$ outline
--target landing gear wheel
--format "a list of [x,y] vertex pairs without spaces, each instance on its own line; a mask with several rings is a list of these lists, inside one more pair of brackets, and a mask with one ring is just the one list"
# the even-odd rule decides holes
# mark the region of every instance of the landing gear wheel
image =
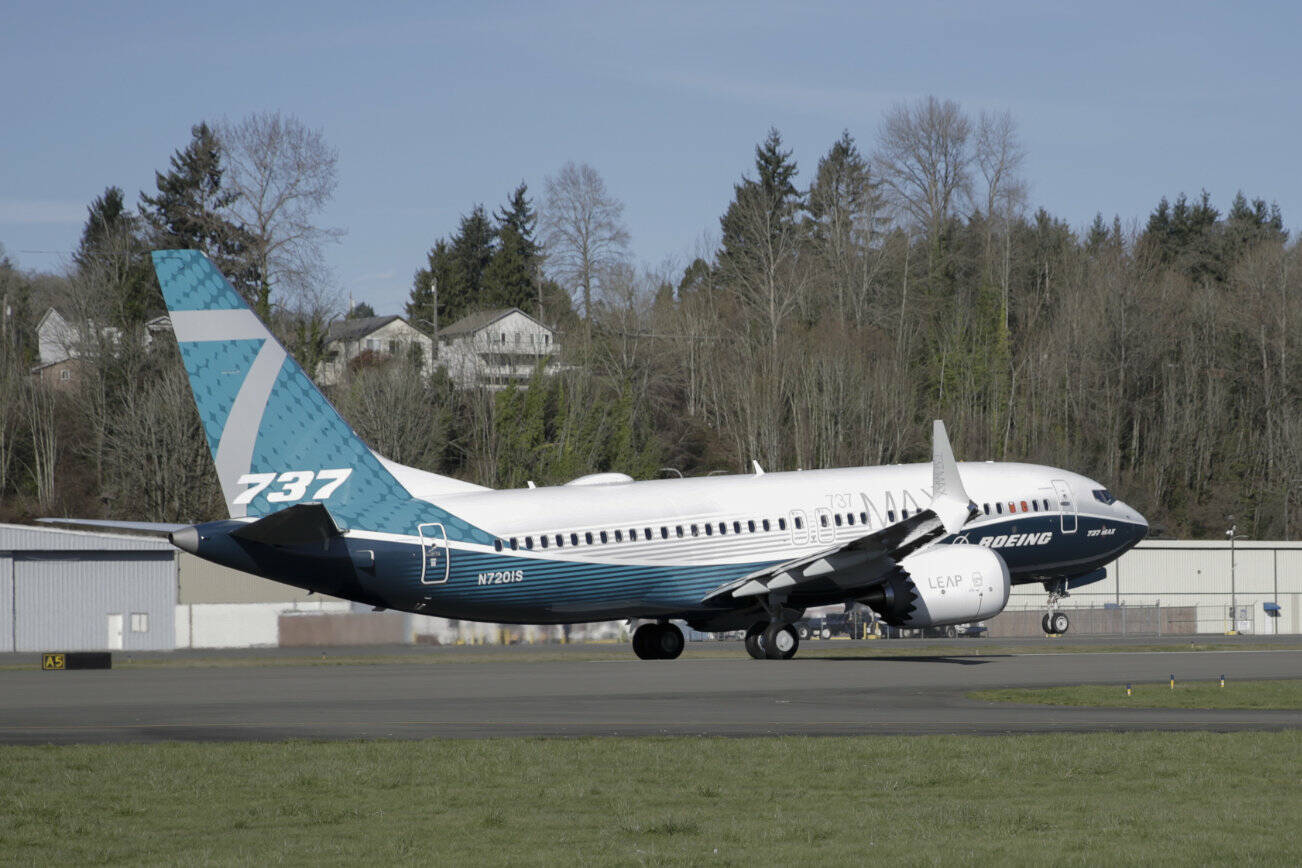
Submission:
[[770,625],[763,633],[763,648],[766,659],[789,659],[794,656],[799,646],[799,638],[795,630],[790,625],[778,626]]
[[944,632],[945,638],[949,639],[953,639],[957,638],[958,633],[956,627],[951,625],[946,627]]
[[682,632],[675,624],[642,624],[634,633],[632,641],[634,653],[641,659],[676,659],[683,651],[685,642]]
[[1064,612],[1053,612],[1048,618],[1049,624],[1054,634],[1059,635],[1065,634],[1068,630],[1070,625],[1068,615]]
[[767,625],[762,622],[758,622],[747,629],[745,636],[744,643],[746,649],[750,656],[755,659],[765,659],[765,652],[763,646],[763,634]]
[[1042,616],[1041,624],[1043,632],[1049,635],[1053,635],[1053,632],[1050,621],[1051,614],[1047,612]]
[[658,629],[654,635],[654,645],[658,659],[672,660],[678,658],[684,650],[685,640],[682,632],[676,625],[669,623],[657,625]]

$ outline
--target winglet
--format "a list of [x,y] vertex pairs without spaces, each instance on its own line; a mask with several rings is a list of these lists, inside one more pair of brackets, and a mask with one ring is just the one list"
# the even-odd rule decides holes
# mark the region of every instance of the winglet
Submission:
[[935,419],[933,426],[933,499],[931,507],[941,520],[947,532],[956,533],[965,525],[970,516],[970,499],[963,486],[943,421]]

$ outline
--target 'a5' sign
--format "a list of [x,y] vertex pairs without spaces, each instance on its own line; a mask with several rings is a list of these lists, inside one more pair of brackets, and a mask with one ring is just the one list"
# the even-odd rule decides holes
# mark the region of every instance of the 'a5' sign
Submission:
[[234,499],[233,504],[240,505],[247,504],[274,483],[279,484],[279,488],[267,494],[267,502],[289,502],[303,500],[314,481],[325,483],[312,492],[311,499],[315,501],[328,499],[347,479],[353,471],[351,467],[316,471],[289,471],[281,473],[256,473],[244,474],[237,480],[238,484],[249,486]]

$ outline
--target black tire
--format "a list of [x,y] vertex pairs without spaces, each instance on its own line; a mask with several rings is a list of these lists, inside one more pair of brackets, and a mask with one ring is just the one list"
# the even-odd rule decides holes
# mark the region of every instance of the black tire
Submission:
[[651,624],[643,624],[636,629],[632,638],[632,645],[637,658],[645,660],[658,659],[655,638],[659,625]]
[[789,625],[778,627],[770,626],[763,634],[763,644],[766,659],[791,659],[798,649],[800,640],[795,630]]
[[1053,635],[1052,628],[1050,622],[1050,613],[1046,612],[1042,617],[1041,625],[1044,632],[1049,635]]
[[1069,630],[1070,624],[1069,618],[1065,612],[1054,612],[1050,618],[1050,625],[1053,629],[1054,635],[1063,635]]
[[744,641],[744,645],[749,655],[755,659],[765,659],[765,653],[763,645],[763,633],[767,625],[762,622],[758,622],[747,629]]
[[659,625],[654,637],[654,644],[658,659],[670,660],[678,658],[683,652],[685,645],[685,640],[682,632],[675,624],[667,623]]
[[950,639],[956,639],[958,635],[957,628],[951,625],[946,627],[944,631],[945,638]]
[[802,624],[797,627],[797,633],[801,639],[807,639],[809,635],[809,629],[806,625]]

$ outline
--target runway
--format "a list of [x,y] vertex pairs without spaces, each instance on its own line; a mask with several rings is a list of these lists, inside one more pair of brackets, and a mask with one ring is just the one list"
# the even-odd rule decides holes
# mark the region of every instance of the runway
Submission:
[[[1302,713],[1291,711],[1232,711],[1047,707],[977,702],[964,697],[970,689],[1088,683],[1164,682],[1171,673],[1181,680],[1284,678],[1302,675],[1302,650],[991,654],[980,656],[807,657],[783,662],[693,657],[691,649],[678,661],[639,661],[615,652],[539,662],[507,654],[483,663],[472,657],[443,663],[389,662],[372,665],[234,665],[179,667],[122,667],[108,671],[0,671],[0,744],[317,739],[414,739],[435,737],[717,735],[735,736],[962,733],[969,734],[1150,730],[1233,730],[1302,728]],[[454,654],[455,648],[424,652]]]

